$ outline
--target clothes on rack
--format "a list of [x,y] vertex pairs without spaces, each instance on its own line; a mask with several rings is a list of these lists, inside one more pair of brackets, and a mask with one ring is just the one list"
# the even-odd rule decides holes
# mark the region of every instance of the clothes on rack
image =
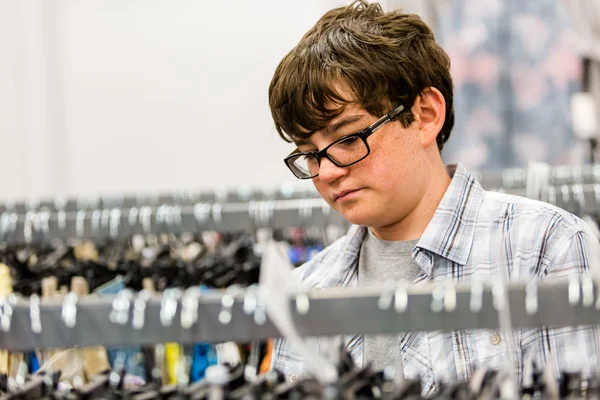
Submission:
[[[68,291],[73,280],[83,281],[87,289],[78,296],[83,296],[92,288],[92,295],[101,297],[118,294],[126,289],[137,291],[143,289],[154,291],[175,288],[185,289],[189,287],[201,285],[200,290],[204,288],[226,288],[230,286],[249,286],[258,282],[260,262],[260,247],[253,235],[207,233],[200,235],[162,235],[136,236],[122,240],[95,242],[75,240],[28,246],[3,244],[0,253],[7,274],[15,277],[17,291],[26,296],[43,293],[50,279],[54,289],[46,294],[51,297],[58,296],[58,285]],[[169,371],[161,381],[176,383],[181,376],[178,372],[180,360],[190,359],[186,375],[190,382],[202,381],[209,366],[224,362],[243,361],[246,366],[250,360],[258,374],[260,365],[268,354],[265,341],[249,344],[229,344],[238,355],[234,357],[227,355],[220,358],[216,346],[203,343],[181,347],[175,343],[162,344],[162,353],[157,355],[153,347],[106,348],[101,350],[106,363],[101,365],[123,370],[128,380],[154,381],[156,365],[163,365],[165,371]],[[322,248],[314,231],[291,228],[273,233],[285,247],[296,248],[297,262],[306,260],[314,251],[314,247]],[[41,361],[34,352],[26,354],[25,361],[28,371],[33,372],[39,369],[39,363],[47,362],[62,350],[40,351]],[[62,362],[52,361],[53,367],[60,367],[75,357],[85,366],[90,354],[63,350]],[[86,377],[81,375],[78,379],[85,383]],[[9,280],[0,280],[7,285]]]
[[[412,257],[421,269],[413,284],[420,285],[430,282],[478,282],[491,285],[494,281],[528,282],[533,279],[552,281],[590,275],[590,254],[599,250],[598,242],[589,238],[585,225],[580,219],[551,205],[503,194],[484,191],[471,174],[462,165],[452,165],[448,167],[452,180],[433,217],[412,252]],[[512,338],[497,330],[483,329],[448,332],[413,332],[399,335],[395,347],[390,349],[400,361],[406,377],[410,379],[420,378],[425,393],[435,392],[443,381],[458,381],[472,376],[476,368],[483,365],[493,368],[501,368],[507,357],[513,357],[517,366],[519,382],[522,382],[524,363],[531,358],[540,365],[551,359],[558,372],[586,369],[592,373],[600,372],[596,341],[596,329],[588,326],[550,329],[534,328],[516,329]],[[360,249],[366,234],[366,228],[353,226],[345,237],[327,248],[311,261],[294,271],[306,289],[318,288],[351,287],[362,285],[359,270]],[[272,368],[284,372],[288,380],[295,380],[308,373],[303,357],[290,347],[286,340],[278,340],[275,346]],[[360,365],[364,358],[364,337],[359,335],[346,337],[346,344],[356,363]],[[320,350],[325,352],[324,344],[316,340]],[[382,275],[380,284],[387,278]]]
[[[395,380],[390,370],[378,371],[368,364],[363,367],[357,366],[347,352],[342,351],[336,367],[338,379],[329,383],[321,383],[313,378],[304,378],[288,383],[278,371],[271,371],[261,376],[248,379],[242,365],[215,365],[208,368],[205,380],[189,384],[165,385],[157,383],[143,384],[132,384],[125,379],[122,371],[117,370],[107,371],[94,376],[89,383],[76,388],[60,387],[60,371],[22,376],[19,384],[10,384],[5,376],[0,376],[0,392],[5,400],[30,399],[67,399],[71,400],[98,399],[206,399],[211,400],[240,399],[380,399],[384,400],[455,399],[459,400],[476,399],[500,399],[513,398],[510,374],[480,366],[471,378],[454,383],[446,382],[433,392],[423,396],[423,381],[419,379]],[[600,395],[600,377],[584,375],[578,372],[564,373],[555,378],[546,366],[531,364],[526,375],[527,383],[517,388],[517,397],[524,399],[597,399]]]
[[116,293],[125,287],[135,290],[141,290],[144,278],[150,278],[159,292],[167,288],[178,287],[184,289],[191,286],[204,285],[209,287],[224,288],[234,284],[245,286],[258,282],[260,256],[253,253],[254,240],[249,235],[223,235],[220,244],[210,251],[201,238],[190,236],[185,238],[165,237],[160,238],[156,237],[145,243],[139,244],[140,238],[95,244],[90,242],[75,242],[71,244],[61,242],[38,246],[5,246],[0,252],[0,259],[11,268],[15,283],[15,291],[27,296],[41,291],[41,279],[48,276],[57,277],[59,287],[69,284],[73,276],[84,276],[93,292],[100,287],[100,294]]

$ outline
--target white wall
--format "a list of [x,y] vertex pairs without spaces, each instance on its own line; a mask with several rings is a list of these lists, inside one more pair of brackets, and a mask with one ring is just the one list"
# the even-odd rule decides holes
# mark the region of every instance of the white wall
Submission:
[[283,142],[274,130],[267,101],[268,85],[277,63],[326,10],[349,1],[319,0],[202,1],[196,0],[0,0],[0,164],[3,180],[0,198],[74,194],[137,192],[248,185],[273,186],[293,179],[281,160],[294,147]]

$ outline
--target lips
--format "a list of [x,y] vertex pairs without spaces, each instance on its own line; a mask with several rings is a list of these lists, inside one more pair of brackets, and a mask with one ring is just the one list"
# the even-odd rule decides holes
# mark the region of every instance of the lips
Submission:
[[349,190],[340,191],[335,193],[334,194],[334,201],[337,201],[343,198],[344,198],[344,196],[351,194],[360,190],[362,189],[351,189]]

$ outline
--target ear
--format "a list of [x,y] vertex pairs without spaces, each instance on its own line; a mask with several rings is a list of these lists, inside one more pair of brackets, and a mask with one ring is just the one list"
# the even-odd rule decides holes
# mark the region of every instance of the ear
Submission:
[[433,87],[427,88],[416,98],[412,108],[412,112],[415,117],[416,126],[420,133],[421,143],[424,148],[436,143],[436,138],[443,126],[445,119],[446,106],[444,97],[439,90]]

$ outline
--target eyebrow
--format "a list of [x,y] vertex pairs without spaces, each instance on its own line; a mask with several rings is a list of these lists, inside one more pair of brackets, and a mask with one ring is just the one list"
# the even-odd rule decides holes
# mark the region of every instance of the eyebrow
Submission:
[[[328,136],[338,131],[346,126],[354,123],[362,119],[364,115],[359,114],[355,115],[349,116],[338,121],[330,125],[325,129],[324,136]],[[305,145],[310,144],[309,139],[301,139],[294,141],[297,146]]]
[[332,124],[326,128],[326,132],[325,135],[328,135],[337,131],[348,125],[349,125],[358,121],[364,117],[364,115],[358,114],[357,115],[353,115],[342,119]]

